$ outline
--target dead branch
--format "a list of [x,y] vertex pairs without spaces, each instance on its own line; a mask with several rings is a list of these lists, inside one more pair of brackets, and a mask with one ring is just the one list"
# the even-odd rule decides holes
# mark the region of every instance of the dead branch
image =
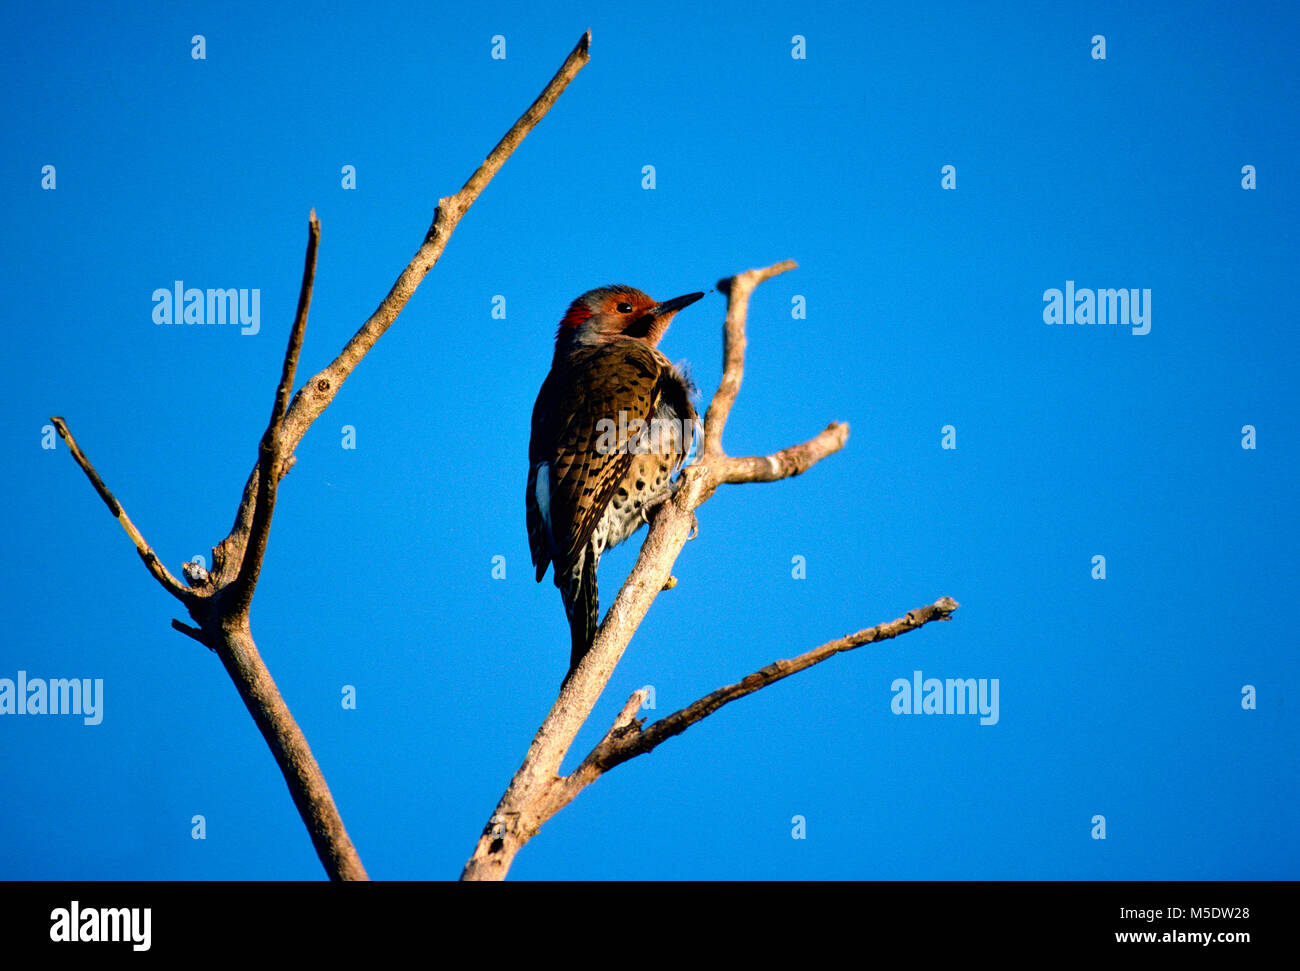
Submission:
[[195,596],[190,590],[179,582],[165,567],[79,447],[63,418],[59,416],[52,416],[51,420],[60,436],[68,446],[72,456],[85,473],[98,494],[131,539],[146,567],[163,588],[184,603]]
[[[718,288],[729,296],[724,332],[724,373],[706,414],[699,461],[682,472],[682,484],[674,496],[657,510],[637,561],[600,627],[590,650],[565,684],[484,830],[461,876],[467,880],[503,879],[519,849],[582,789],[606,770],[640,752],[632,749],[650,743],[646,751],[731,701],[847,648],[837,645],[862,637],[861,643],[904,632],[930,620],[944,619],[957,605],[947,598],[900,621],[862,631],[841,642],[832,642],[793,661],[776,662],[737,685],[721,689],[643,733],[633,717],[640,704],[636,695],[625,705],[602,744],[568,778],[558,772],[564,758],[655,597],[669,584],[672,566],[696,524],[694,511],[724,483],[765,482],[797,475],[844,446],[849,432],[848,424],[832,423],[813,439],[766,457],[731,458],[722,450],[722,434],[743,377],[746,320],[750,293],[761,283],[796,266],[791,260],[749,271],[719,282]],[[776,675],[764,674],[776,666]]]
[[[931,605],[912,610],[902,617],[826,643],[793,659],[776,661],[752,673],[739,682],[720,688],[682,709],[642,730],[640,721],[634,721],[630,715],[615,724],[574,773],[566,779],[566,789],[571,791],[570,798],[605,771],[634,757],[647,753],[669,738],[679,734],[725,705],[792,675],[827,660],[836,654],[902,635],[933,621],[947,621],[960,604],[945,596]],[[634,692],[623,711],[635,713],[644,701],[643,692]]]
[[229,585],[228,617],[246,618],[263,561],[280,480],[286,470],[283,422],[301,351],[314,283],[320,232],[320,225],[314,209],[309,214],[309,235],[298,305],[282,367],[282,375],[274,397],[271,415],[259,446],[258,474],[259,486],[245,554],[235,578]]
[[[356,366],[397,317],[423,279],[440,258],[451,235],[462,218],[520,143],[557,101],[569,83],[589,61],[590,31],[582,37],[542,92],[506,134],[456,194],[439,199],[432,222],[420,247],[368,320],[358,330],[330,364],[304,383],[294,398],[283,423],[283,445],[286,455],[291,455],[309,427],[329,405]],[[260,478],[260,460],[248,478],[231,532],[213,551],[214,573],[225,577],[231,563],[240,563],[250,536]]]
[[249,609],[265,553],[279,482],[292,464],[294,450],[311,424],[333,400],[342,384],[400,313],[424,277],[437,262],[457,224],[500,168],[587,62],[590,37],[586,32],[551,81],[455,195],[440,199],[425,239],[384,299],[330,365],[309,380],[290,401],[311,301],[320,228],[313,209],[299,300],[268,425],[260,441],[257,461],[246,483],[230,534],[213,549],[213,570],[185,569],[186,587],[166,569],[78,447],[62,417],[52,420],[75,458],[132,541],[154,578],[185,606],[197,627],[173,619],[172,627],[216,651],[276,760],[324,867],[332,879],[367,879],[366,871],[347,833],[317,762],[259,654],[249,628]]

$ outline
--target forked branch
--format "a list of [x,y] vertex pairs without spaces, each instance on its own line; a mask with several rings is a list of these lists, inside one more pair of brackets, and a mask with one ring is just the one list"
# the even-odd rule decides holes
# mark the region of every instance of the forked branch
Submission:
[[765,457],[730,458],[722,449],[722,435],[743,376],[747,312],[750,294],[762,282],[796,267],[788,260],[768,267],[750,270],[719,282],[718,287],[729,296],[724,332],[724,374],[706,415],[700,459],[684,471],[678,492],[657,510],[637,561],[601,625],[590,650],[566,682],[482,834],[461,879],[503,879],[519,849],[584,787],[613,765],[646,751],[733,700],[832,655],[856,638],[854,645],[909,630],[930,620],[944,619],[957,605],[946,598],[891,625],[882,625],[819,648],[793,661],[781,661],[732,686],[721,689],[643,732],[634,716],[641,702],[634,693],[601,743],[568,778],[560,776],[560,765],[650,606],[668,582],[672,566],[696,523],[694,511],[724,483],[765,482],[797,475],[844,446],[850,430],[847,424],[834,422],[812,439]]
[[[497,172],[546,113],[589,60],[590,32],[585,33],[538,97],[508,131],[457,193],[439,200],[425,239],[382,301],[330,364],[306,381],[293,400],[282,424],[284,454],[291,455],[309,427],[334,399],[345,380],[401,312],[425,276],[439,260],[456,226]],[[250,535],[261,480],[260,461],[249,476],[230,534],[212,551],[217,572],[228,571],[227,563],[240,563]]]
[[264,558],[280,480],[293,462],[293,452],[308,428],[332,401],[342,384],[403,309],[429,270],[436,264],[458,222],[525,137],[533,129],[588,60],[590,33],[585,33],[554,77],[456,194],[440,199],[424,241],[381,303],[330,365],[309,380],[290,401],[313,290],[320,225],[312,211],[300,296],[269,421],[259,444],[257,460],[244,488],[231,532],[214,550],[211,571],[186,566],[187,587],[166,569],[81,451],[62,418],[51,419],[80,466],[131,539],[149,571],[161,585],[184,605],[198,627],[173,619],[172,627],[216,651],[275,757],[327,873],[334,879],[366,879],[366,872],[346,832],[321,770],[257,650],[248,623],[249,608]]

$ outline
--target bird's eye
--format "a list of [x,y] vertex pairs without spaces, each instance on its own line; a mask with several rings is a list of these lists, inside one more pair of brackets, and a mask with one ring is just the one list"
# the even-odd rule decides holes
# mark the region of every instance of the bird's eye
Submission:
[[620,302],[615,309],[620,313],[625,314],[630,314],[633,310],[632,305],[626,302]]

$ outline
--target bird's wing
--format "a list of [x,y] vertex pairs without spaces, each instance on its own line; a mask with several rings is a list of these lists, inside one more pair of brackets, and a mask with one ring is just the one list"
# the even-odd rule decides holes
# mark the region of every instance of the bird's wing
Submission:
[[[648,423],[658,410],[670,365],[658,352],[639,341],[627,340],[606,345],[581,354],[572,360],[565,376],[555,382],[557,394],[552,399],[551,413],[543,417],[540,430],[535,424],[534,437],[541,431],[546,450],[533,465],[545,461],[549,469],[551,559],[566,570],[582,551],[632,462],[632,453],[618,441],[618,434],[637,418]],[[611,421],[614,432],[610,435],[602,420]]]

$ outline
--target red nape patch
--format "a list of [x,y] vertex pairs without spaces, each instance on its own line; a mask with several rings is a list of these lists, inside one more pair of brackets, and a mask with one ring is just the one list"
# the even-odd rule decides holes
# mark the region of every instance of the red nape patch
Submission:
[[569,308],[560,325],[561,329],[575,329],[592,316],[592,311],[583,303],[575,301]]

